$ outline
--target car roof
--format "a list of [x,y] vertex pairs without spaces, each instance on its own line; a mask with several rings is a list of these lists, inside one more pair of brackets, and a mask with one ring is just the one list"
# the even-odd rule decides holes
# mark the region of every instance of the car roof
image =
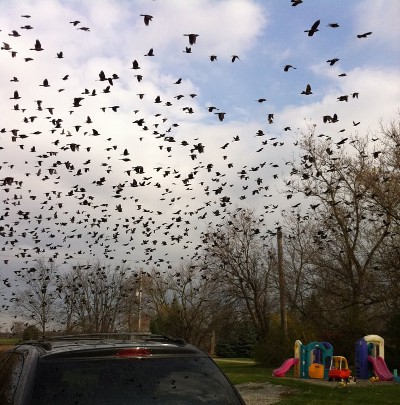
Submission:
[[20,342],[17,346],[29,346],[36,347],[39,351],[41,357],[45,356],[46,358],[57,357],[71,357],[80,356],[84,357],[96,355],[101,357],[113,355],[119,350],[142,347],[150,350],[152,355],[186,355],[205,356],[205,353],[191,345],[187,344],[183,339],[178,339],[163,335],[145,334],[133,334],[88,334],[47,337],[39,340],[32,340]]

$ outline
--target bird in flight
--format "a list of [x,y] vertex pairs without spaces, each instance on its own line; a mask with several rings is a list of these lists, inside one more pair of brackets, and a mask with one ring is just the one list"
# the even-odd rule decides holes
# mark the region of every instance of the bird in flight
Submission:
[[358,33],[357,38],[368,38],[366,37],[372,34],[372,32],[365,32],[367,33],[359,34]]
[[137,60],[134,60],[132,63],[132,68],[130,68],[135,70],[140,69],[139,62],[138,64]]
[[320,23],[320,20],[316,20],[318,21],[315,21],[311,28],[308,30],[303,31],[306,32],[307,32],[310,37],[314,35],[317,31],[319,31],[318,27]]
[[40,41],[37,39],[35,43],[34,48],[29,49],[31,50],[40,51],[44,50],[41,45]]
[[332,58],[334,59],[327,60],[327,63],[331,64],[329,65],[332,66],[341,59],[337,58]]
[[217,112],[213,113],[216,114],[221,122],[223,121],[226,113],[224,112]]
[[146,56],[154,56],[154,53],[153,48],[150,48],[150,49],[147,54],[143,55]]
[[150,21],[152,21],[153,17],[152,15],[144,14],[140,14],[144,19],[144,24],[147,26],[149,26]]
[[196,34],[184,34],[184,36],[188,36],[189,42],[190,45],[194,45],[196,43],[197,37],[200,35]]
[[308,95],[309,95],[313,94],[311,90],[311,88],[310,84],[307,84],[306,89],[301,92],[301,94]]
[[75,99],[74,97],[73,106],[74,107],[79,107],[81,106],[80,102],[85,98],[81,97],[76,97]]
[[9,98],[12,99],[20,99],[21,97],[19,95],[18,91],[14,91],[14,93],[13,97]]

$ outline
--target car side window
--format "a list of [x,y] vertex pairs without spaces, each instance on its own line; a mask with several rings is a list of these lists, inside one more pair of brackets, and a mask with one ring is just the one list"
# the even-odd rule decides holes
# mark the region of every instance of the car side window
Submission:
[[[9,404],[13,404],[14,397],[22,371],[24,360],[23,355],[16,353],[12,353],[5,362],[0,369],[0,404],[8,405]],[[3,355],[0,359],[0,365],[3,361]]]

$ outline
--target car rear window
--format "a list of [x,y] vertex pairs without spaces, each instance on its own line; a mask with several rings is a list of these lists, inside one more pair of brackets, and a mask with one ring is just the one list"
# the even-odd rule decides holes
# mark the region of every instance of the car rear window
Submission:
[[33,394],[32,405],[43,405],[47,404],[62,405],[78,404],[93,405],[111,404],[115,405],[136,404],[190,405],[203,404],[242,404],[234,389],[210,358],[191,357],[175,358],[170,357],[164,358],[147,357],[143,358],[90,359],[58,360],[54,359],[39,363],[37,375]]

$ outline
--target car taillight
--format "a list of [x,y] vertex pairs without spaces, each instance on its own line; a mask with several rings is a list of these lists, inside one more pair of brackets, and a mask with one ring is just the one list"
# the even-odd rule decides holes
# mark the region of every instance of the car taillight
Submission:
[[124,357],[122,358],[131,357],[140,357],[151,356],[151,351],[145,348],[129,348],[125,349],[122,349],[118,351],[115,355],[117,357]]

